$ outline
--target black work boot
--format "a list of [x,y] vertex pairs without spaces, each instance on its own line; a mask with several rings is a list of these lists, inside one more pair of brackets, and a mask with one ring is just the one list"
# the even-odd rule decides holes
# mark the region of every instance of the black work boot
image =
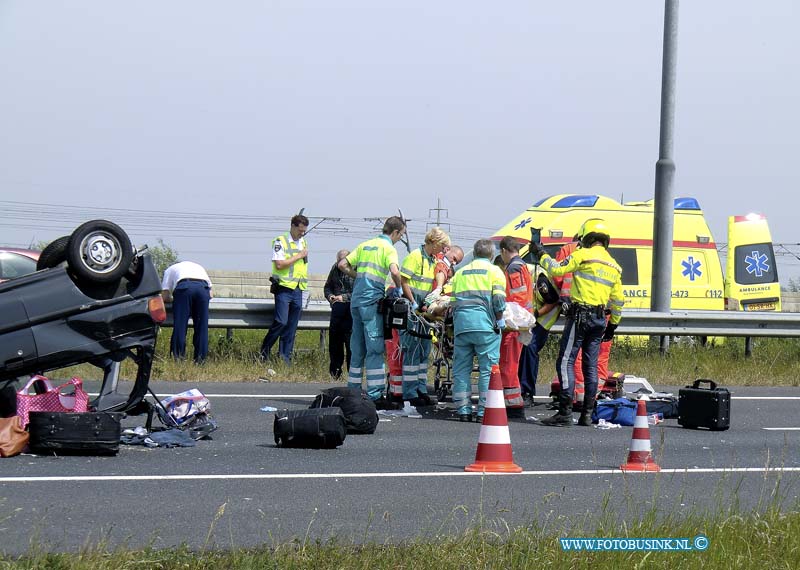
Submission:
[[561,393],[559,396],[559,404],[557,413],[550,417],[541,420],[542,425],[554,427],[571,427],[572,423],[571,400],[567,394]]
[[584,400],[582,409],[580,417],[578,421],[578,426],[591,427],[593,424],[592,419],[592,415],[594,408],[594,400],[588,401]]

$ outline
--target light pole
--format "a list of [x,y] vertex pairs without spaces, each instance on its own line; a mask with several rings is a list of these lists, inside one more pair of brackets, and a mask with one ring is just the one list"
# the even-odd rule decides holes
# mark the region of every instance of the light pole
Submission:
[[[656,164],[654,207],[653,256],[651,311],[662,312],[669,312],[671,308],[672,252],[674,209],[673,187],[675,168],[673,157],[675,96],[678,20],[678,0],[665,0],[662,71],[659,159]],[[669,346],[669,336],[661,336],[661,353],[667,353]]]

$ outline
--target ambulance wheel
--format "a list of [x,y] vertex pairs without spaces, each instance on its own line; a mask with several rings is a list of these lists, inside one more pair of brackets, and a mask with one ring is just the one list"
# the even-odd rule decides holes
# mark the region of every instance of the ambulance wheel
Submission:
[[129,237],[120,227],[113,223],[105,220],[93,220],[83,224],[76,229],[70,237],[67,249],[67,260],[71,270],[79,280],[100,283],[110,283],[118,280],[124,276],[128,271],[134,258],[134,252]]

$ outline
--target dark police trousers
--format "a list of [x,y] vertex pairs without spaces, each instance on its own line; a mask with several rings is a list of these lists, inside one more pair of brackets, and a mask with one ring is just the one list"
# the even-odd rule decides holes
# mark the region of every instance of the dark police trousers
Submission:
[[349,370],[351,357],[350,348],[350,338],[353,324],[350,306],[350,302],[336,302],[331,307],[331,313],[329,335],[329,352],[330,362],[329,371],[332,377],[338,379],[341,377],[346,356],[347,369]]
[[302,310],[302,291],[299,287],[292,289],[282,286],[278,286],[278,291],[274,296],[274,320],[267,334],[262,342],[261,351],[262,358],[268,359],[272,348],[276,341],[279,341],[279,353],[285,363],[289,364],[292,356],[296,332]]
[[597,365],[601,341],[606,327],[605,315],[601,311],[591,310],[585,310],[578,308],[573,315],[567,317],[562,336],[559,355],[556,363],[562,394],[568,395],[568,402],[573,402],[575,381],[574,366],[579,350],[583,349],[582,368],[585,385],[584,402],[593,402],[597,392],[598,382]]
[[185,358],[186,348],[186,339],[189,317],[193,322],[193,335],[194,361],[199,364],[206,360],[208,349],[208,320],[210,296],[210,290],[208,284],[201,280],[180,280],[172,293],[173,330],[170,345],[170,352],[173,357],[179,359]]

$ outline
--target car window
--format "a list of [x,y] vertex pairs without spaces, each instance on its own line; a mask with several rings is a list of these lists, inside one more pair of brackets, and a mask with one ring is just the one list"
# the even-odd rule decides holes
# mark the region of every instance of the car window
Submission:
[[36,261],[25,256],[9,252],[2,252],[0,255],[0,279],[6,280],[11,279],[32,273],[36,271]]
[[622,268],[622,274],[621,281],[622,285],[639,285],[637,250],[632,248],[618,248],[610,247],[607,251]]

